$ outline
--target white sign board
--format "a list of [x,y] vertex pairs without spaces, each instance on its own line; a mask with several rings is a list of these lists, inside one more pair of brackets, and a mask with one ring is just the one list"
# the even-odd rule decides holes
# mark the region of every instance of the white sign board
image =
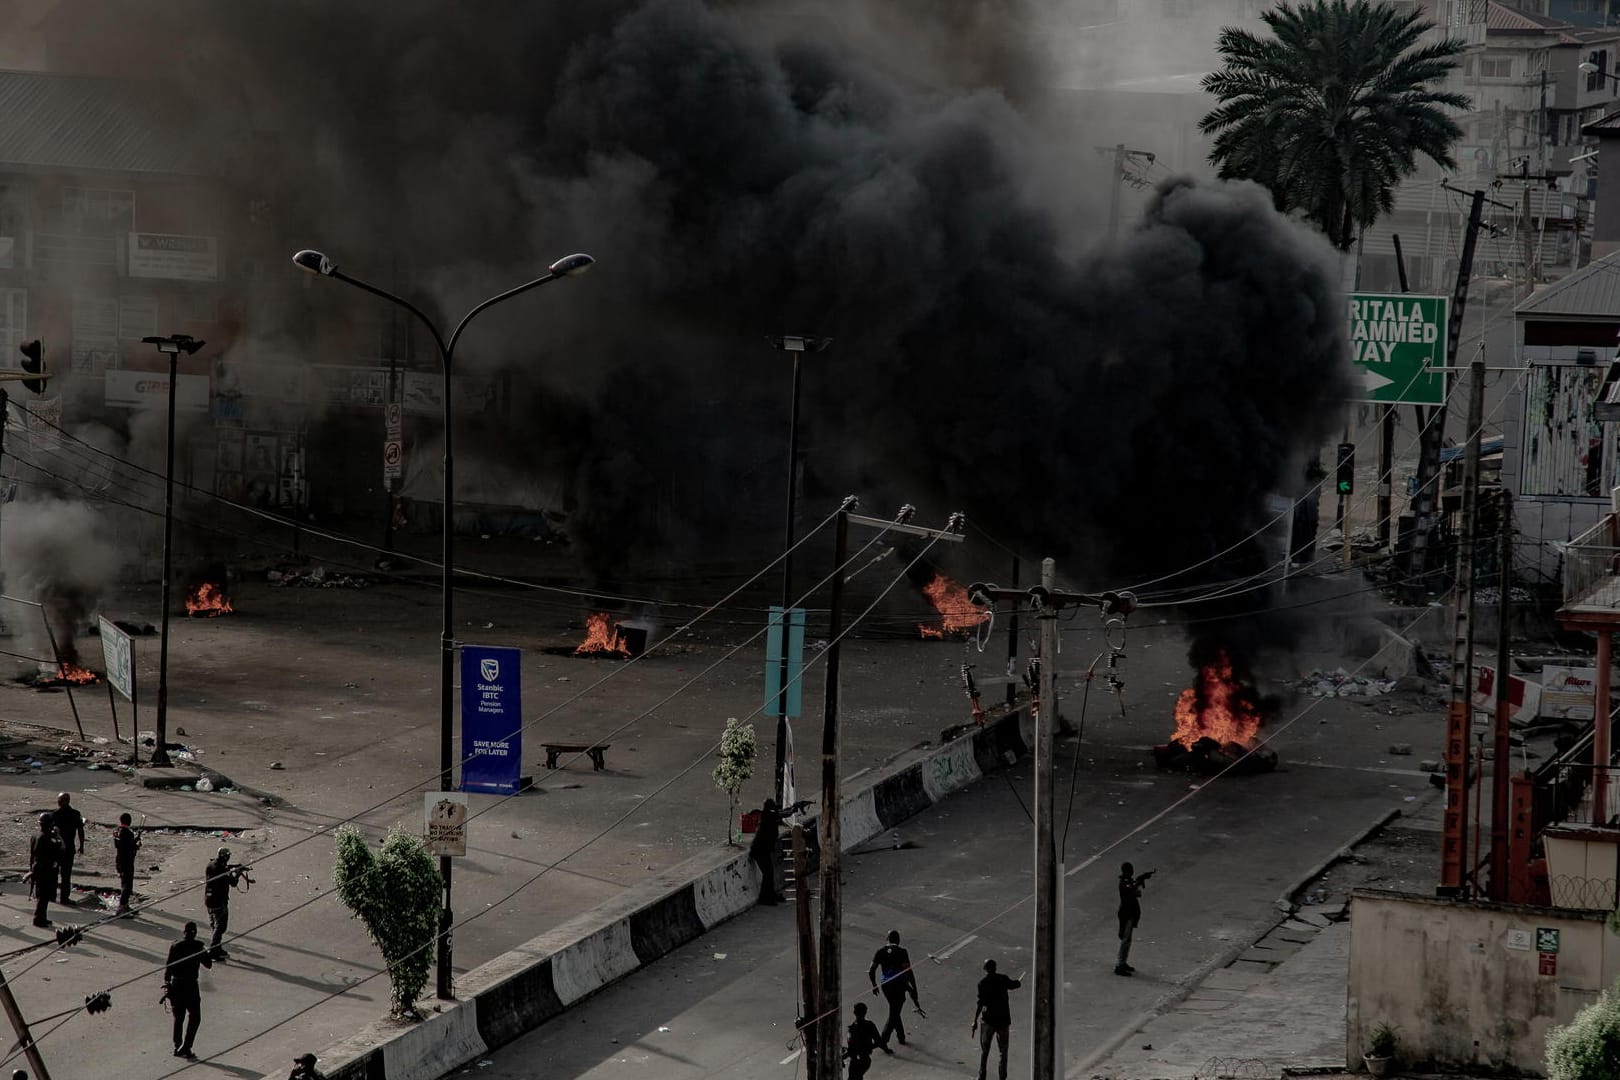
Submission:
[[1593,668],[1550,666],[1543,667],[1542,689],[1539,717],[1592,722],[1595,712],[1597,671]]
[[430,855],[460,857],[467,854],[467,828],[469,813],[469,795],[464,792],[442,791],[424,792],[424,843]]
[[1532,944],[1532,934],[1530,930],[1524,929],[1508,929],[1505,936],[1505,947],[1512,950],[1530,951]]
[[[119,407],[168,409],[168,373],[111,370],[105,374],[105,405]],[[210,380],[207,376],[179,374],[176,385],[176,408],[180,411],[208,411],[210,403]]]
[[130,233],[128,243],[128,276],[132,278],[147,278],[212,281],[218,279],[218,246],[215,237],[144,233]]
[[402,444],[399,440],[390,439],[385,442],[383,458],[385,482],[400,479],[402,475]]
[[[1541,685],[1509,674],[1507,678],[1508,688],[1507,696],[1510,723],[1527,724],[1537,716],[1540,705]],[[1471,702],[1476,710],[1476,722],[1481,718],[1477,714],[1482,713],[1488,718],[1494,716],[1496,705],[1496,669],[1490,665],[1476,665],[1476,680]]]
[[133,702],[135,691],[134,684],[133,649],[131,637],[104,617],[99,619],[99,629],[107,680],[111,686]]

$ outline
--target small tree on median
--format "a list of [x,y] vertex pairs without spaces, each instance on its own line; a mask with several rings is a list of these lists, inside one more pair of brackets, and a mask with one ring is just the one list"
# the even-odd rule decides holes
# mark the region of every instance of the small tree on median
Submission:
[[720,740],[719,755],[720,760],[713,772],[714,784],[728,794],[728,816],[726,830],[728,844],[734,843],[732,827],[736,817],[736,805],[741,788],[751,778],[756,754],[756,738],[752,723],[741,723],[734,717],[728,719]]
[[337,832],[337,859],[333,877],[340,899],[365,925],[369,936],[382,952],[391,984],[391,1015],[398,1018],[418,1018],[414,1005],[426,984],[435,951],[433,947],[442,905],[442,881],[435,858],[431,856],[420,838],[396,828],[390,832],[375,853],[358,830],[346,826]]

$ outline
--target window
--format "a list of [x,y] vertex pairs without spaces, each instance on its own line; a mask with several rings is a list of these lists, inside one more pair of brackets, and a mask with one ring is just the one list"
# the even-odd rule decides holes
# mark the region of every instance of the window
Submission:
[[1513,61],[1511,57],[1487,57],[1480,58],[1480,77],[1487,79],[1495,78],[1502,79],[1513,78]]
[[1586,88],[1588,92],[1598,91],[1603,81],[1614,81],[1610,79],[1606,80],[1604,75],[1608,70],[1607,49],[1593,51],[1588,54],[1586,62],[1592,65],[1595,70],[1588,72],[1586,76]]
[[28,337],[27,328],[27,292],[23,289],[0,289],[0,348],[10,356]]
[[1577,13],[1586,13],[1589,9],[1588,4],[1588,0],[1572,0],[1571,7],[1571,11]]
[[62,212],[64,231],[74,235],[117,236],[134,230],[134,193],[130,191],[83,188],[68,188],[63,191]]
[[1498,119],[1496,113],[1481,113],[1474,123],[1474,141],[1481,143],[1490,143],[1495,137],[1498,130]]

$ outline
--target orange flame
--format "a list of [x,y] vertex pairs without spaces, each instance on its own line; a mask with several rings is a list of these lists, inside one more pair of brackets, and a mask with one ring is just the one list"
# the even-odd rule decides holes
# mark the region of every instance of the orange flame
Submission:
[[1252,690],[1240,683],[1234,675],[1232,662],[1222,650],[1215,661],[1201,667],[1194,686],[1181,692],[1174,711],[1176,727],[1173,740],[1188,749],[1201,738],[1211,738],[1223,745],[1233,742],[1250,749],[1256,744],[1263,717]]
[[71,663],[63,662],[59,667],[56,677],[59,681],[77,684],[87,684],[99,681],[99,677],[94,672]]
[[229,614],[235,611],[230,601],[225,595],[221,586],[211,583],[203,583],[189,593],[186,600],[186,611],[189,616],[212,616]]
[[967,589],[941,573],[936,572],[934,579],[922,590],[930,603],[940,613],[940,623],[937,627],[924,624],[917,625],[920,636],[926,639],[942,639],[947,636],[966,636],[990,619],[990,613],[981,609],[971,601]]
[[596,613],[588,616],[586,620],[586,638],[575,650],[575,656],[606,654],[629,657],[630,651],[618,627],[607,613]]

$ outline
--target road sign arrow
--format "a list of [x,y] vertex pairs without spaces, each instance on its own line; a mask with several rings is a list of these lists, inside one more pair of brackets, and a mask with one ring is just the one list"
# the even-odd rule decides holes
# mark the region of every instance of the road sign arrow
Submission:
[[1366,391],[1371,392],[1392,384],[1394,380],[1384,377],[1369,369],[1362,369],[1361,374],[1361,382]]

